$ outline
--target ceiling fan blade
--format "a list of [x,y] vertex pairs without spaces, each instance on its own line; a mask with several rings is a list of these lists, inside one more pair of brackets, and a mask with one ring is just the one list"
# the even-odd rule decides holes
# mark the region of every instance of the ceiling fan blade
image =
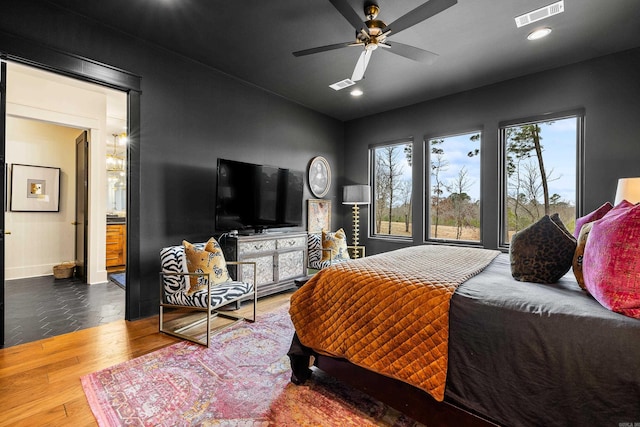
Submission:
[[346,0],[329,0],[335,8],[353,27],[357,31],[358,31],[366,26],[363,21]]
[[302,56],[333,50],[353,45],[353,41],[348,41],[350,42],[346,42],[329,45],[293,52],[293,55],[297,57]]
[[386,47],[390,47],[390,49],[384,49],[384,50],[412,60],[429,64],[433,63],[437,59],[439,55],[435,53],[428,51],[412,46],[396,42],[388,42]]
[[383,30],[383,34],[390,30],[395,34],[423,21],[439,13],[456,4],[458,0],[430,0],[409,12],[388,25]]
[[364,50],[361,54],[357,62],[352,75],[351,80],[355,82],[363,79],[369,60],[371,56],[371,50]]

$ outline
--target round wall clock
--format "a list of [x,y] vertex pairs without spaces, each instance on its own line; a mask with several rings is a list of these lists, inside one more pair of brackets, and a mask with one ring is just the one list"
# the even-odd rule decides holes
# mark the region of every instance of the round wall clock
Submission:
[[317,156],[311,160],[309,168],[309,174],[308,178],[310,189],[314,196],[319,198],[323,197],[328,193],[331,183],[331,170],[328,162],[323,156]]

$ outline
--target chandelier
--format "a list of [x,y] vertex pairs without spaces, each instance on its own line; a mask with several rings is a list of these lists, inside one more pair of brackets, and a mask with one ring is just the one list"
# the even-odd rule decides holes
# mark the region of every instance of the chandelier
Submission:
[[118,152],[118,147],[125,145],[127,140],[126,133],[120,134],[112,134],[113,138],[114,136],[113,150],[111,153],[107,153],[107,157],[106,161],[107,171],[116,172],[124,172],[126,168],[126,161],[124,152],[124,148],[121,152]]

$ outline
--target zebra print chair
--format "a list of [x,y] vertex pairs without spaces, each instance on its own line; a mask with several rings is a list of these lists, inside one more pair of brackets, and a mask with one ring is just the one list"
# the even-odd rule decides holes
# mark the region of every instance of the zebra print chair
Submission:
[[[160,282],[160,300],[159,331],[209,347],[211,335],[239,321],[244,320],[254,322],[256,318],[257,292],[255,268],[255,262],[226,261],[226,265],[249,265],[253,270],[253,281],[249,283],[230,280],[219,284],[212,283],[208,273],[188,273],[184,245],[164,247],[160,252],[161,263]],[[165,321],[168,316],[164,309],[169,309],[176,313],[178,309],[185,309],[189,311],[204,312],[205,316],[184,326],[174,328],[170,326],[180,322],[173,318],[169,322]],[[236,308],[240,308],[240,301],[250,299],[253,303],[253,316],[249,318],[230,313],[228,307],[235,303]],[[205,277],[207,283],[206,288],[189,294],[189,280],[191,276]],[[184,334],[187,330],[206,322],[206,338],[203,342],[201,337]],[[235,320],[234,322],[212,329],[211,324],[214,317],[220,317]],[[198,243],[193,246],[199,249],[204,249],[206,243]]]
[[[336,260],[332,258],[332,249],[324,249],[322,246],[322,233],[308,233],[307,237],[308,251],[308,268],[316,270],[320,270],[328,267],[335,263],[347,261],[344,259],[340,259]],[[348,245],[347,248],[352,251],[355,250],[359,251],[359,256],[364,258],[365,252],[365,246],[352,246]],[[323,261],[322,259],[325,252],[329,254],[329,259]]]

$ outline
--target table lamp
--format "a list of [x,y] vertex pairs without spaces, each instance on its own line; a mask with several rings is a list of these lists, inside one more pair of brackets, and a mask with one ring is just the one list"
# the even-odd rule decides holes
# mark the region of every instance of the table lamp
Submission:
[[[343,204],[348,204],[353,205],[352,209],[353,215],[353,246],[359,246],[359,205],[366,205],[370,204],[370,185],[348,185],[343,187]],[[354,247],[354,258],[359,258],[359,249]]]
[[629,202],[633,204],[640,202],[640,177],[636,177],[634,178],[620,178],[618,181],[614,205],[616,205],[623,200],[627,200]]

